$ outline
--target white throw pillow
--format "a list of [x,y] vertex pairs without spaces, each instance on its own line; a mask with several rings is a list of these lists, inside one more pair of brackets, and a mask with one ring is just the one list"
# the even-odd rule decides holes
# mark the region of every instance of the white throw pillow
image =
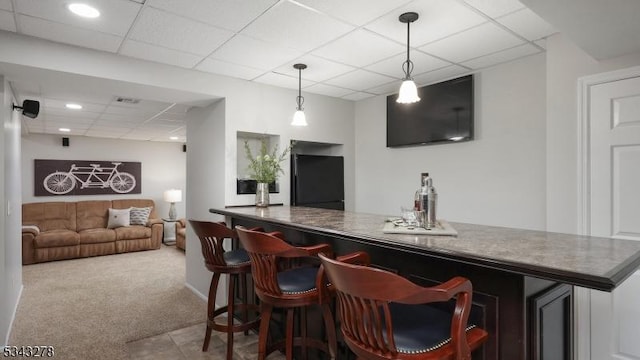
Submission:
[[120,227],[129,226],[130,224],[130,212],[131,208],[123,209],[117,209],[109,208],[109,216],[107,228],[112,229]]
[[142,208],[132,207],[130,213],[130,225],[146,225],[147,222],[149,218],[152,207],[144,207]]

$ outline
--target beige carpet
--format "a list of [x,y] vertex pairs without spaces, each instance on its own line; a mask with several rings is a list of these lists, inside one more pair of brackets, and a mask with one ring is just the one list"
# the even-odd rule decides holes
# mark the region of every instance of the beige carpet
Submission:
[[156,250],[30,265],[23,267],[23,280],[24,288],[10,337],[10,345],[51,345],[55,347],[56,359],[128,359],[126,342],[148,337],[202,322],[206,319],[206,303],[185,287],[185,257],[182,251],[163,245],[160,250]]

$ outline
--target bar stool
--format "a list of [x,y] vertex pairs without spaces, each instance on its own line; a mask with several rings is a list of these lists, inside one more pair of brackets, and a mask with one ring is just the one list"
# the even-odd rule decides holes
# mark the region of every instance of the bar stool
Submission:
[[[251,258],[252,274],[256,293],[261,301],[262,306],[258,350],[258,360],[262,360],[273,351],[285,349],[287,360],[293,359],[293,346],[300,346],[302,359],[306,359],[308,347],[319,349],[334,358],[336,347],[335,325],[329,302],[323,300],[327,297],[322,295],[319,290],[326,286],[322,278],[318,278],[318,267],[305,265],[283,269],[283,264],[292,263],[297,259],[308,257],[314,257],[320,253],[332,254],[331,246],[325,244],[303,247],[296,247],[286,243],[281,233],[267,233],[249,230],[239,226],[236,229],[241,243]],[[326,331],[328,343],[307,336],[306,321],[306,307],[313,304],[320,304]],[[285,339],[276,342],[267,347],[267,342],[270,319],[274,308],[286,308],[286,318]],[[300,336],[294,337],[294,309],[301,309]]]
[[[247,303],[247,291],[246,274],[251,271],[251,264],[247,253],[242,249],[227,251],[223,250],[223,240],[227,238],[232,239],[237,239],[237,233],[226,226],[224,222],[220,223],[188,220],[200,240],[206,268],[213,272],[208,299],[207,327],[202,351],[207,352],[212,330],[227,332],[227,349],[226,356],[227,360],[233,360],[233,336],[235,332],[246,332],[250,329],[256,328],[259,322],[259,317],[248,322],[248,311],[259,313],[259,306]],[[228,295],[228,304],[216,310],[215,305],[218,284],[221,274],[229,274]],[[239,278],[242,304],[235,304],[235,296],[236,278]],[[242,323],[234,325],[234,314],[236,310],[240,310],[242,314]],[[227,317],[226,323],[215,322],[215,318],[226,313]]]
[[[359,252],[333,260],[319,253],[323,268],[336,291],[338,300],[342,334],[347,345],[359,359],[438,360],[446,359],[471,360],[471,351],[479,347],[487,338],[487,332],[473,325],[468,325],[472,296],[472,283],[463,277],[455,277],[440,285],[431,287],[421,287],[394,273],[353,263],[358,262],[368,264],[369,260],[367,253]],[[456,298],[456,305],[453,314],[424,303],[444,302]]]

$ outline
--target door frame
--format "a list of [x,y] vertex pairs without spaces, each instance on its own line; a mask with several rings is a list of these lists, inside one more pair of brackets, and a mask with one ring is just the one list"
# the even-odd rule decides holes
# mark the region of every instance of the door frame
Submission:
[[[590,235],[591,218],[590,189],[591,178],[590,159],[590,99],[591,87],[600,84],[635,77],[640,77],[640,65],[629,68],[582,77],[578,78],[577,87],[578,97],[577,101],[578,141],[577,158],[578,162],[577,201],[577,229],[579,235]],[[574,332],[575,336],[574,347],[575,360],[591,360],[590,346],[591,328],[590,310],[591,306],[589,289],[575,287],[574,314]]]

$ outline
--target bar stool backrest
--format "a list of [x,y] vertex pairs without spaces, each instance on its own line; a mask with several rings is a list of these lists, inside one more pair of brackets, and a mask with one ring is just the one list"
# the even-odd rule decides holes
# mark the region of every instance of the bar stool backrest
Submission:
[[237,239],[237,232],[228,228],[224,222],[211,222],[192,220],[188,220],[200,241],[205,264],[208,270],[215,272],[228,267],[223,255],[225,251],[223,248],[223,240],[226,238]]

